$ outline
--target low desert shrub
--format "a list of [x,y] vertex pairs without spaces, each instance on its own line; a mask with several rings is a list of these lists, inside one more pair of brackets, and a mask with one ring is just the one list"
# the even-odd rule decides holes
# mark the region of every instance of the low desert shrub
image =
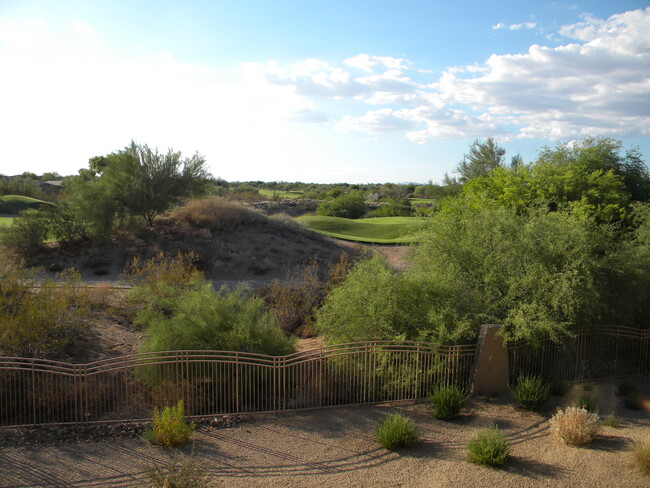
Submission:
[[146,473],[152,488],[206,488],[211,485],[209,479],[195,460],[191,459],[185,462],[179,462],[173,461],[166,465],[162,466],[155,466],[147,470]]
[[170,217],[175,220],[182,223],[184,222],[194,227],[208,229],[213,232],[221,232],[230,231],[244,224],[259,222],[266,218],[257,212],[239,203],[227,200],[217,197],[209,197],[207,198],[191,200],[184,205],[170,212]]
[[467,404],[467,395],[455,386],[440,386],[435,389],[433,393],[429,396],[429,400],[432,405],[432,414],[436,419],[445,420],[449,420],[457,416],[462,408]]
[[600,425],[597,414],[590,412],[584,408],[572,407],[568,407],[563,410],[559,410],[550,420],[550,427],[552,435],[566,443],[566,444],[578,446],[590,443],[599,431]]
[[561,397],[565,395],[569,391],[570,387],[569,381],[564,380],[557,380],[559,381],[554,381],[550,383],[549,388],[549,392],[551,396]]
[[379,444],[387,450],[394,450],[401,447],[405,447],[416,443],[419,439],[419,435],[412,420],[399,413],[391,413],[386,416],[378,425],[376,429],[376,437]]
[[524,376],[519,376],[516,386],[512,387],[510,391],[518,406],[527,410],[536,410],[542,407],[548,401],[550,389],[549,385],[545,383],[541,377],[537,376]]
[[603,420],[603,425],[613,428],[617,428],[621,425],[619,421],[613,413],[608,414]]
[[193,431],[195,426],[186,423],[184,419],[184,405],[182,399],[173,407],[165,407],[160,411],[154,408],[153,419],[153,424],[151,428],[146,430],[144,436],[148,441],[154,444],[166,447],[179,447],[185,445],[188,441]]
[[634,444],[633,454],[636,463],[644,474],[650,475],[650,437],[645,440],[646,441],[641,441]]
[[598,410],[598,401],[596,397],[586,392],[582,392],[578,398],[576,406],[580,408],[584,409],[595,414]]
[[583,387],[583,391],[588,392],[589,392],[593,391],[593,387],[594,388],[592,384],[584,384]]
[[497,426],[492,427],[478,432],[476,437],[467,444],[468,456],[468,461],[475,464],[493,467],[503,466],[506,462],[511,451],[511,448],[504,434],[499,430]]

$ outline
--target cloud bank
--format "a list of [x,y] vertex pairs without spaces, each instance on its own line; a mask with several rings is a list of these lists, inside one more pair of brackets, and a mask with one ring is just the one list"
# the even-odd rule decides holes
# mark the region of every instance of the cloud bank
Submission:
[[[460,138],[493,136],[506,141],[518,138],[567,139],[591,135],[605,135],[615,137],[650,136],[650,8],[613,15],[605,20],[584,16],[581,22],[561,27],[558,32],[565,41],[555,48],[532,44],[526,53],[491,56],[481,64],[448,68],[435,79],[423,80],[424,70],[419,70],[407,59],[360,54],[336,64],[314,59],[288,65],[271,62],[255,65],[264,80],[271,85],[289,87],[295,94],[312,99],[348,100],[358,102],[357,111],[367,107],[365,113],[342,115],[335,126],[340,130],[373,133],[403,131],[408,139],[418,143]],[[533,29],[536,23],[496,24],[493,29]]]

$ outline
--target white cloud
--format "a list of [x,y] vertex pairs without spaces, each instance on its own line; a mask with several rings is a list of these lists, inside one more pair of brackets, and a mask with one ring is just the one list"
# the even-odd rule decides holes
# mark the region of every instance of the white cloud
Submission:
[[[265,77],[270,83],[288,87],[296,94],[353,100],[377,107],[360,116],[343,115],[336,128],[373,133],[403,130],[409,140],[421,143],[436,139],[496,136],[505,139],[533,137],[547,139],[567,138],[601,134],[617,137],[647,135],[650,119],[650,13],[648,8],[615,15],[605,20],[585,16],[581,22],[560,28],[559,32],[571,41],[555,47],[532,45],[525,53],[490,56],[485,62],[468,66],[450,67],[439,77],[427,83],[415,81],[414,76],[426,74],[414,68],[409,60],[361,54],[343,61],[343,67],[316,62],[284,68],[274,64]],[[519,24],[496,24],[493,29],[531,29],[536,27],[535,21]],[[358,77],[352,69],[360,69],[365,73]]]
[[537,25],[537,23],[533,22],[520,23],[516,24],[511,24],[509,25],[500,22],[492,26],[492,30],[500,30],[507,29],[513,31],[524,29],[534,29]]

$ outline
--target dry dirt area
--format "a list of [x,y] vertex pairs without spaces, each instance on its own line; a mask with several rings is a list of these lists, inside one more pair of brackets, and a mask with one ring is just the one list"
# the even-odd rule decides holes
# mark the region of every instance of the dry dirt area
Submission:
[[[465,413],[455,421],[447,422],[431,419],[426,403],[336,408],[289,413],[256,415],[252,421],[230,429],[198,428],[189,445],[179,450],[151,447],[143,440],[125,439],[91,441],[61,446],[17,447],[0,449],[0,486],[6,488],[31,487],[147,487],[147,470],[170,462],[185,463],[191,458],[209,477],[215,487],[442,487],[589,487],[650,487],[650,477],[643,475],[632,462],[630,442],[650,437],[650,413],[634,412],[617,406],[613,383],[596,386],[596,393],[604,400],[603,407],[611,407],[623,423],[619,428],[603,427],[600,437],[587,448],[567,447],[549,435],[548,424],[549,415],[515,410],[508,398],[474,399]],[[503,469],[491,469],[467,463],[465,446],[478,430],[493,424],[505,431],[512,446],[512,457]],[[374,427],[383,416],[396,409],[414,420],[422,436],[421,442],[415,447],[394,452],[383,450],[374,439]]]

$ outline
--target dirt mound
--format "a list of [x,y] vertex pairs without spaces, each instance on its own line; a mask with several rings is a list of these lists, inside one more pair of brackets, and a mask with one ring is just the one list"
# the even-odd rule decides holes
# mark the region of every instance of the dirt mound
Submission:
[[286,215],[266,216],[249,208],[222,201],[218,207],[180,209],[157,218],[152,228],[145,228],[132,232],[122,229],[115,232],[110,242],[100,246],[84,243],[64,249],[54,245],[33,259],[31,264],[55,273],[74,266],[86,281],[116,281],[125,267],[137,259],[144,261],[161,252],[172,256],[178,253],[195,253],[195,265],[204,272],[207,279],[218,282],[237,281],[265,282],[282,278],[294,268],[311,261],[316,261],[325,275],[328,266],[344,252],[355,252],[351,248],[303,228]]

